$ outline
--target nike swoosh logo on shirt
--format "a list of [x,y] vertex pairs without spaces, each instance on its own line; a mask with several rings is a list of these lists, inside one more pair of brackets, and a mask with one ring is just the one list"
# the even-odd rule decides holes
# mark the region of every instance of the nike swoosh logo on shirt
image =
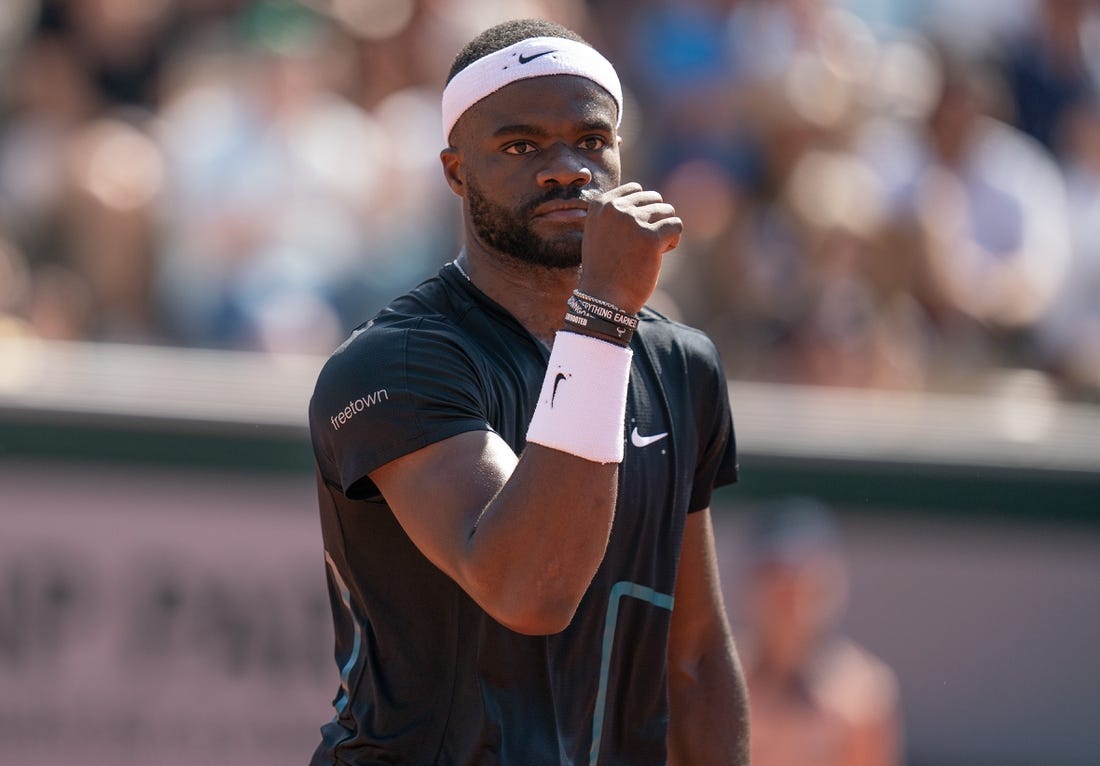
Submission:
[[659,441],[668,436],[667,432],[646,436],[641,435],[635,426],[630,437],[632,445],[639,448],[647,446]]
[[556,49],[552,49],[532,54],[534,55],[526,56],[520,54],[518,59],[520,64],[526,64],[533,60],[546,55],[556,52]]

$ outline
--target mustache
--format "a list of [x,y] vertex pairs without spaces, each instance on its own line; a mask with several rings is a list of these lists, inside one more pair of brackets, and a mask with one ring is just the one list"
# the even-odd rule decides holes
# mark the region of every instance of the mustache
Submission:
[[597,190],[572,186],[552,188],[542,195],[525,203],[521,209],[522,213],[529,214],[542,204],[554,201],[587,200],[599,193]]

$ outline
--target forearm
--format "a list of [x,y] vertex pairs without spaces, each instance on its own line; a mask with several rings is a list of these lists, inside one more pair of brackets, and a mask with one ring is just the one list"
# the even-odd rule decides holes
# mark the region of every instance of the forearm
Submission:
[[523,632],[557,632],[568,624],[604,555],[614,515],[618,466],[623,457],[623,428],[632,353],[626,346],[568,331],[557,332],[536,407],[527,431],[527,446],[514,470],[475,522],[465,559],[483,576],[472,583],[495,605],[504,623]]
[[523,633],[551,633],[564,629],[604,557],[614,516],[618,469],[617,464],[599,464],[537,445],[530,445],[514,472],[474,524],[468,540],[467,573],[476,596],[499,621]]
[[670,675],[670,709],[669,766],[749,766],[749,717],[747,692],[741,668],[732,639],[727,636],[694,663],[672,668]]

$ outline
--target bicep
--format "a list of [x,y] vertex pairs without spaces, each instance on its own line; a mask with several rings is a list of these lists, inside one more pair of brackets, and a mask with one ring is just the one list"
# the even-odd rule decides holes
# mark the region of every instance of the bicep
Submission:
[[460,585],[465,587],[467,555],[471,539],[480,515],[508,480],[517,464],[517,456],[498,434],[486,429],[465,432],[434,443],[396,459],[371,472],[370,476],[409,538],[425,556]]

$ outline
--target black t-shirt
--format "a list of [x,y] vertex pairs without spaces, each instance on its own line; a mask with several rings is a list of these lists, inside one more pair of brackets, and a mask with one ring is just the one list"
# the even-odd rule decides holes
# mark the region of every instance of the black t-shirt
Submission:
[[548,350],[449,263],[438,275],[397,300],[359,329],[335,352],[320,373],[309,411],[317,469],[320,512],[341,684],[334,702],[336,717],[324,726],[313,764],[586,764],[643,766],[667,762],[667,647],[679,552],[687,514],[708,507],[712,488],[736,481],[735,446],[724,375],[713,345],[705,335],[645,309],[635,334],[616,515],[606,555],[568,628],[556,636],[519,635],[491,619],[461,588],[426,559],[407,537],[368,476],[374,468],[430,444],[468,430],[494,430],[519,454],[546,369]]

